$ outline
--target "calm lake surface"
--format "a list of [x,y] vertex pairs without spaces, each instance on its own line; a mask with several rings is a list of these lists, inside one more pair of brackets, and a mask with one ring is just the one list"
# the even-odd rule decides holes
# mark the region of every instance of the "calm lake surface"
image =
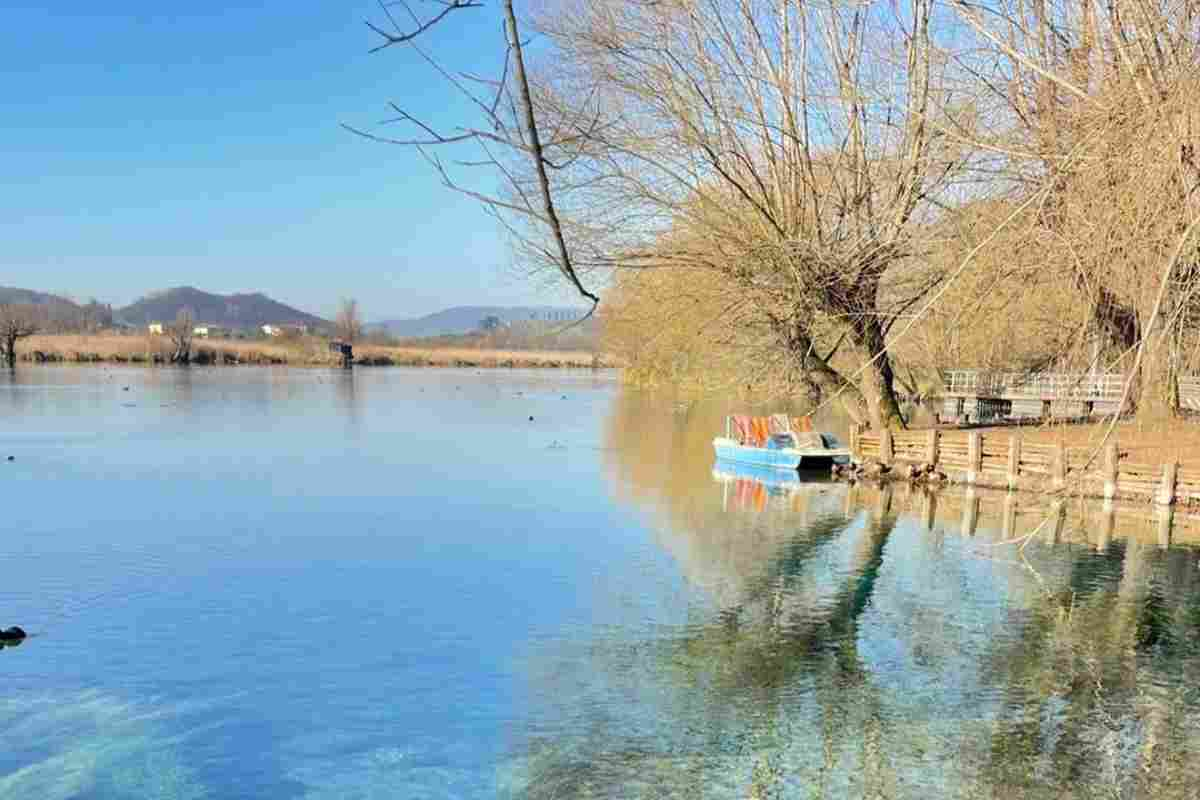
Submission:
[[710,441],[728,408],[622,390],[611,374],[412,370],[108,369],[31,367],[0,377],[0,626],[21,624],[33,638],[0,651],[0,798],[341,798],[1196,797],[1200,779],[1200,575],[1193,527],[1145,509],[1107,515],[1099,506],[1050,507],[998,495],[769,482],[712,464]]

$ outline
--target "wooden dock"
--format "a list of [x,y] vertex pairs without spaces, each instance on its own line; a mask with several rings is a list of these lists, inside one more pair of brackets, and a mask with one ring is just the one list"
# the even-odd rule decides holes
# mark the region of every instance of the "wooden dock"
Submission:
[[1200,462],[1147,464],[1129,461],[1112,441],[1094,458],[1091,448],[1069,448],[1063,445],[1025,443],[1020,432],[945,431],[933,429],[927,431],[862,433],[852,434],[851,450],[856,461],[877,460],[886,465],[933,465],[957,483],[1012,490],[1049,491],[1098,498],[1152,499],[1157,504],[1170,506],[1178,502],[1200,505]]

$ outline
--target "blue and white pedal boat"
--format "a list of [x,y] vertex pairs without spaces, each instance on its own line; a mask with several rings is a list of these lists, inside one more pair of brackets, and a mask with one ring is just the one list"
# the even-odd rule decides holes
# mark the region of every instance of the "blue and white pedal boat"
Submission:
[[814,446],[762,447],[742,444],[729,435],[729,426],[727,421],[727,435],[713,439],[715,455],[719,461],[762,467],[774,470],[795,470],[808,467],[827,467],[833,463],[847,463],[852,455],[849,449],[841,446],[833,436],[826,434],[802,434],[801,438]]

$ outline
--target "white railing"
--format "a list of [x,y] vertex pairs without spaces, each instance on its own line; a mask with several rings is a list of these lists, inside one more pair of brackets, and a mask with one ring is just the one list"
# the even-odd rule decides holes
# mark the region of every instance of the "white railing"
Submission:
[[[1087,401],[1119,401],[1123,393],[1126,376],[1119,373],[1038,373],[996,372],[980,370],[950,370],[945,373],[944,390],[946,395],[1014,399],[1062,400]],[[1189,407],[1200,409],[1200,377],[1180,378],[1180,401]]]

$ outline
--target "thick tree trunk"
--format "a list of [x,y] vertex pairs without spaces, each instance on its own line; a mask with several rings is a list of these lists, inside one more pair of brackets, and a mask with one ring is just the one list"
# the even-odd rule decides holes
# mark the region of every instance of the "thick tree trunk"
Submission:
[[806,380],[815,388],[820,398],[837,397],[846,413],[855,424],[866,424],[871,418],[870,407],[859,387],[849,382],[839,373],[831,368],[819,358],[811,357],[804,359],[803,366]]
[[801,324],[780,325],[777,329],[793,358],[815,401],[836,397],[854,424],[865,424],[869,418],[869,408],[859,388],[830,366],[828,362],[818,354],[806,328]]
[[1151,422],[1171,419],[1179,414],[1179,390],[1172,338],[1168,335],[1155,335],[1148,342],[1135,383],[1136,416],[1139,422]]
[[1167,297],[1155,319],[1153,303],[1139,309],[1138,328],[1144,340],[1140,367],[1136,376],[1133,394],[1138,422],[1167,420],[1177,416],[1179,409],[1179,399],[1176,344],[1173,330],[1164,323],[1171,315],[1171,302]]
[[859,381],[869,414],[872,428],[877,431],[887,428],[906,428],[895,392],[895,378],[885,340],[882,325],[878,317],[869,317],[854,329],[859,346],[868,361],[863,370]]

